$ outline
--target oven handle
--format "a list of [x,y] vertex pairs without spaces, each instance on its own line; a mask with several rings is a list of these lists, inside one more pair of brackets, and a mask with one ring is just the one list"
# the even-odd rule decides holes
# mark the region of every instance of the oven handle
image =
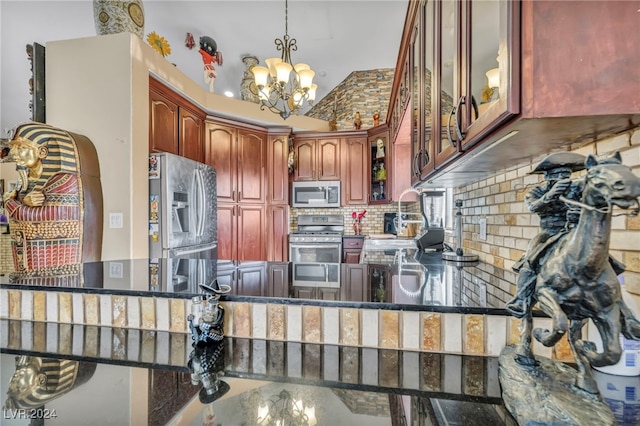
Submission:
[[329,244],[324,243],[304,244],[290,243],[290,248],[294,249],[307,248],[315,249],[320,248],[337,248],[341,250],[341,243]]

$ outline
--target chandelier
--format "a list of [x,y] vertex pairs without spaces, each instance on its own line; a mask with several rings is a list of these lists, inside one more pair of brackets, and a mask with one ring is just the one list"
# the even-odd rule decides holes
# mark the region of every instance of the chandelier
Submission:
[[287,426],[291,425],[308,426],[313,426],[317,424],[317,420],[315,416],[315,407],[305,403],[299,398],[294,396],[288,391],[283,389],[278,395],[274,395],[270,398],[265,400],[256,392],[252,395],[254,399],[259,399],[256,423],[262,426]]
[[312,106],[318,84],[311,83],[316,72],[311,70],[309,65],[300,63],[292,66],[291,57],[291,51],[297,51],[297,43],[295,38],[290,38],[288,34],[288,0],[285,0],[285,34],[283,39],[275,39],[277,50],[281,52],[281,57],[268,58],[264,61],[268,67],[256,66],[252,68],[258,93],[261,110],[268,108],[271,112],[279,114],[284,120],[301,107],[305,101]]

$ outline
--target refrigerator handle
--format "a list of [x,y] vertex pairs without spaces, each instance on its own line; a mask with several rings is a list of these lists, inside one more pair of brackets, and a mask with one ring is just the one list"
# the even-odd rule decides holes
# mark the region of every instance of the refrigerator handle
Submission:
[[204,191],[204,179],[202,175],[202,170],[198,169],[196,170],[197,184],[197,196],[198,200],[197,205],[198,205],[197,218],[197,235],[202,236],[204,231],[205,215],[205,205],[206,203]]

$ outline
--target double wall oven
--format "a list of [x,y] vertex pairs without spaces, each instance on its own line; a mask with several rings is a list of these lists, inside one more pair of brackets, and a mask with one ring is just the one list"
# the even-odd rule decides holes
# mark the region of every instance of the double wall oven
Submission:
[[307,286],[340,287],[340,266],[342,254],[342,238],[344,230],[344,217],[340,215],[299,215],[297,232],[289,234],[289,258],[292,265],[292,285],[297,286]]

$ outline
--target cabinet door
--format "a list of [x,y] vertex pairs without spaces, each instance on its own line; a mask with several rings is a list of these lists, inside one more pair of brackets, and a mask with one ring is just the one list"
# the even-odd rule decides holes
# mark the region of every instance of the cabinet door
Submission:
[[237,205],[233,204],[228,204],[218,203],[217,208],[218,243],[218,258],[226,260],[236,260],[237,248],[237,232],[236,228],[237,224],[237,220],[236,215]]
[[343,164],[342,168],[343,172],[341,181],[342,185],[342,205],[362,205],[368,203],[368,180],[369,172],[368,161],[369,155],[368,143],[366,137],[353,137],[344,139],[342,147],[341,159]]
[[[426,34],[422,41],[426,44],[435,41],[434,56],[424,53],[425,67],[429,67],[431,60],[436,66],[430,66],[433,72],[430,98],[436,101],[434,110],[440,113],[430,115],[431,123],[426,126],[433,130],[429,134],[432,140],[432,149],[435,159],[435,167],[445,164],[458,154],[458,145],[460,137],[456,130],[456,123],[462,124],[463,111],[457,109],[462,105],[463,100],[459,83],[459,76],[456,70],[460,65],[457,54],[460,44],[460,29],[457,24],[460,14],[460,2],[453,0],[445,0],[436,4],[433,10],[429,7],[427,11],[427,19],[431,19],[432,13],[435,17],[435,22],[441,22],[442,27],[437,38]],[[427,21],[427,27],[431,29],[436,27]],[[444,19],[451,16],[455,19]]]
[[267,297],[289,297],[289,265],[287,262],[279,263],[269,262],[267,268]]
[[355,301],[369,301],[368,280],[368,264],[348,265],[344,265],[342,265],[343,271],[343,281],[341,290],[342,292],[342,300]]
[[205,163],[216,169],[217,191],[218,205],[222,202],[233,202],[237,201],[237,195],[236,191],[237,185],[237,156],[236,152],[237,144],[237,132],[234,128],[207,122],[206,127],[205,150]]
[[284,261],[288,260],[288,215],[288,206],[284,205],[271,205],[267,207],[267,255],[266,260],[271,261]]
[[316,298],[322,300],[329,300],[336,301],[340,300],[340,288],[334,288],[318,287],[317,289]]
[[237,206],[239,212],[238,217],[237,229],[238,234],[237,238],[238,244],[237,260],[264,260],[266,255],[266,246],[265,207],[262,205],[245,205],[241,204]]
[[343,252],[343,262],[345,263],[354,264],[358,264],[360,261],[361,250],[359,249],[344,249]]
[[294,174],[294,180],[299,181],[310,181],[316,179],[315,167],[316,167],[316,140],[296,140],[294,143],[295,169]]
[[340,139],[319,139],[317,142],[317,174],[316,178],[319,180],[340,180]]
[[294,298],[307,299],[316,299],[317,292],[315,287],[308,287],[294,286],[296,287],[292,287],[292,294]]
[[264,264],[259,265],[249,266],[242,265],[238,267],[238,273],[237,286],[238,290],[237,294],[245,296],[266,296],[266,273]]
[[266,134],[262,133],[244,130],[239,130],[238,135],[237,162],[237,202],[263,203],[266,199],[266,174],[265,170],[266,162]]
[[203,118],[185,108],[179,108],[179,115],[180,119],[179,124],[179,145],[180,155],[194,160],[200,162],[204,160],[203,148],[204,126],[204,122]]
[[178,134],[178,107],[176,103],[171,101],[161,94],[151,89],[148,96],[150,96],[149,147],[150,152],[168,152],[179,155]]
[[233,294],[238,294],[235,293],[236,287],[236,277],[237,275],[235,266],[232,268],[218,268],[216,276],[217,281],[221,285],[227,285],[233,290]]
[[[507,1],[490,2],[474,0],[467,2],[456,2],[460,8],[460,56],[462,60],[458,67],[460,78],[461,94],[458,99],[460,105],[459,112],[460,150],[465,151],[475,145],[489,132],[497,128],[520,112],[520,81],[519,77],[520,15],[521,2]],[[474,42],[481,39],[482,43]]]
[[369,203],[373,204],[380,203],[387,203],[391,201],[392,177],[393,170],[392,153],[388,141],[388,132],[370,136],[368,146],[368,156],[371,160],[368,164],[367,171],[370,180],[369,197]]
[[288,135],[269,136],[269,141],[267,149],[267,204],[280,204],[287,205],[289,201],[288,156],[289,154]]

